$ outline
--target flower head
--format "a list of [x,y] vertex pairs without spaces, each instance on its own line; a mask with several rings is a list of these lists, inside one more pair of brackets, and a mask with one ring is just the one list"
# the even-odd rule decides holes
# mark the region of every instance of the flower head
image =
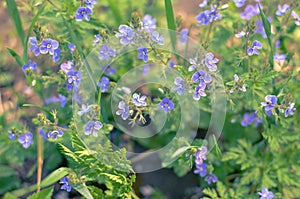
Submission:
[[260,13],[259,10],[258,4],[256,4],[256,6],[249,4],[248,4],[243,12],[241,12],[241,18],[246,20],[250,20],[253,16],[258,15]]
[[206,175],[207,171],[207,165],[204,163],[200,164],[196,164],[196,168],[198,169],[194,170],[194,174],[198,174],[202,177],[204,177]]
[[199,7],[203,8],[207,6],[208,2],[208,0],[203,0],[202,3],[199,4]]
[[44,140],[48,140],[49,137],[48,136],[46,132],[42,129],[39,131],[39,133],[42,137]]
[[93,107],[93,105],[88,105],[82,104],[82,105],[81,109],[77,112],[79,116],[81,116],[89,112],[90,112]]
[[54,52],[52,60],[54,62],[58,62],[60,59],[60,55],[61,51],[58,47],[58,49],[55,49]]
[[10,140],[14,140],[16,138],[16,134],[12,133],[12,131],[9,131],[9,138]]
[[236,38],[241,38],[245,36],[247,34],[243,31],[240,32],[236,34],[235,35]]
[[20,135],[19,139],[18,137],[18,142],[25,148],[29,148],[30,145],[33,144],[33,139],[32,141],[33,136],[31,132],[28,132],[28,133]]
[[74,44],[70,43],[69,42],[68,47],[71,53],[73,53],[75,51],[76,47]]
[[127,105],[126,104],[124,101],[120,101],[118,105],[119,110],[116,111],[117,116],[118,115],[121,115],[122,119],[125,120],[129,117],[129,106]]
[[111,75],[116,73],[116,69],[113,67],[109,65],[108,66],[104,68],[104,71],[106,75]]
[[262,124],[263,120],[257,116],[256,112],[254,111],[251,113],[245,113],[243,116],[243,120],[241,121],[241,125],[245,127],[250,125],[254,123],[255,123],[256,128],[261,122]]
[[99,121],[89,121],[86,125],[84,129],[84,134],[87,135],[93,134],[96,138],[98,136],[98,132],[101,128],[102,130],[103,124]]
[[147,14],[147,16],[146,14],[143,18],[142,30],[146,30],[146,31],[150,32],[156,29],[156,19],[154,18],[152,18],[152,16]]
[[209,71],[216,71],[217,69],[217,65],[215,64],[219,62],[219,59],[214,57],[213,53],[207,53],[205,57],[205,65],[208,67]]
[[96,34],[98,35],[95,35],[95,40],[93,42],[93,46],[95,46],[99,44],[101,38],[100,34]]
[[203,146],[202,146],[199,151],[198,149],[195,155],[195,163],[196,165],[200,165],[203,164],[203,160],[206,160],[207,159],[206,155],[207,151],[207,147]]
[[201,85],[197,85],[195,89],[195,93],[194,94],[193,99],[198,101],[198,99],[199,101],[201,97],[205,97],[206,95],[205,90],[206,84],[199,84]]
[[148,51],[146,47],[142,46],[137,49],[138,53],[137,59],[138,58],[139,59],[143,59],[145,63],[146,62],[148,61]]
[[168,98],[164,98],[158,105],[158,107],[162,110],[167,114],[170,110],[174,109],[174,103]]
[[260,52],[257,50],[262,48],[262,43],[256,40],[252,43],[252,44],[250,48],[248,50],[248,52],[247,50],[249,56],[254,55],[252,54],[257,54],[257,56]]
[[153,31],[151,34],[151,37],[152,41],[153,41],[158,44],[160,45],[164,45],[164,36],[159,34],[157,31]]
[[260,199],[273,199],[274,198],[274,194],[270,191],[269,192],[267,188],[262,188],[260,192],[258,192],[258,194],[260,197]]
[[72,188],[72,185],[69,181],[68,177],[64,177],[62,178],[61,178],[59,183],[62,184],[61,189],[63,190],[67,190],[65,191],[70,192]]
[[70,91],[74,89],[75,87],[76,89],[80,86],[81,80],[82,75],[80,71],[71,71],[67,73],[68,77],[66,83],[67,89]]
[[295,25],[300,26],[300,18],[298,14],[294,11],[293,12],[292,10],[291,15],[294,19],[295,21]]
[[79,7],[76,12],[75,17],[76,21],[82,21],[84,18],[86,21],[90,21],[90,16],[88,16],[92,14],[92,10],[90,8],[86,7]]
[[282,16],[283,15],[290,10],[290,6],[286,4],[282,5],[283,6],[279,5],[278,6],[278,10],[276,12],[277,17],[278,16]]
[[193,74],[192,78],[191,78],[194,83],[199,83],[201,87],[202,85],[203,87],[203,83],[205,85],[211,82],[212,80],[212,79],[211,75],[202,71],[198,71]]
[[267,95],[265,98],[265,102],[261,102],[261,104],[264,108],[265,106],[265,109],[267,116],[270,116],[272,112],[272,109],[274,109],[276,104],[277,104],[277,97],[274,95]]
[[28,62],[29,63],[22,66],[22,69],[25,73],[26,69],[32,70],[36,70],[36,68],[37,64],[29,59]]
[[93,9],[93,5],[96,4],[97,4],[97,0],[85,0],[87,8],[92,9]]
[[62,63],[60,67],[60,69],[66,73],[67,73],[74,70],[73,62],[71,61],[66,62],[68,63]]
[[210,13],[210,11],[208,10],[206,10],[200,13],[196,16],[196,20],[199,22],[199,26],[202,25],[206,25],[210,23],[210,17],[209,19]]
[[236,7],[240,8],[240,7],[244,6],[245,2],[247,1],[245,0],[233,0],[236,6]]
[[41,54],[45,54],[49,53],[50,55],[54,55],[54,52],[57,48],[58,50],[59,44],[56,40],[48,39],[44,39],[42,42],[42,43],[40,47],[40,52]]
[[181,77],[176,77],[174,81],[175,85],[172,89],[175,91],[177,91],[178,95],[182,95],[183,94],[185,90],[184,81]]
[[145,95],[141,96],[139,95],[141,94],[134,93],[132,99],[133,97],[133,102],[135,106],[147,106],[146,97]]
[[106,77],[102,77],[100,82],[96,83],[98,84],[96,85],[101,87],[101,91],[102,93],[107,92],[110,84],[110,80]]
[[63,132],[60,128],[59,130],[55,130],[48,133],[48,138],[52,138],[51,137],[55,140],[58,138],[56,137],[62,137],[64,133]]
[[185,43],[187,42],[188,38],[188,36],[189,30],[185,28],[186,29],[182,29],[179,36],[180,36],[180,42],[184,44]]
[[108,60],[106,61],[110,60],[111,57],[115,56],[115,50],[111,48],[104,44],[100,47],[100,51],[98,57],[101,60]]
[[205,179],[205,180],[208,184],[215,183],[219,180],[218,179],[214,174],[209,174]]
[[288,115],[294,115],[294,111],[297,109],[293,106],[295,106],[295,103],[291,103],[287,109],[286,109],[285,113],[285,117],[288,117]]
[[274,56],[274,60],[279,61],[285,61],[286,59],[286,54],[280,54],[276,53]]
[[38,45],[38,43],[36,37],[30,37],[29,40],[29,42],[31,46],[29,48],[30,51],[33,51],[35,56],[38,56],[40,53],[40,49]]
[[115,33],[117,34],[115,36],[120,39],[120,43],[123,45],[128,45],[134,38],[135,34],[134,30],[130,27],[126,25],[120,25],[119,28],[119,33]]
[[66,97],[60,94],[59,95],[58,99],[57,97],[46,98],[45,101],[46,104],[59,102],[62,108],[63,107],[64,107],[67,101]]

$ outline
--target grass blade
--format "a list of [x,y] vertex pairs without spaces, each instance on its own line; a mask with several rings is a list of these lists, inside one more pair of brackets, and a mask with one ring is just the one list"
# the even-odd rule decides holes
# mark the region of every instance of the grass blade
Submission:
[[169,31],[170,37],[172,43],[172,47],[175,52],[176,46],[176,25],[174,15],[172,4],[171,0],[165,0],[165,8],[167,21],[168,29],[172,31]]
[[14,58],[19,65],[20,66],[22,67],[24,64],[24,63],[19,55],[13,50],[9,48],[7,48],[7,49],[11,55],[13,58],[14,56]]

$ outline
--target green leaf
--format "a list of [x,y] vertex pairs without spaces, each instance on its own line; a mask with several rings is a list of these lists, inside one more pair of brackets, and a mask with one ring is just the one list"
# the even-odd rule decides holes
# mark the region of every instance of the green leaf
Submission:
[[94,199],[87,187],[80,183],[75,185],[74,184],[73,189],[75,189],[77,191],[83,196],[87,199]]
[[6,193],[3,198],[4,199],[19,199],[17,197],[9,193]]
[[31,104],[23,104],[23,107],[31,107],[36,108],[50,115],[52,115],[50,111],[40,106]]
[[168,29],[172,31],[169,31],[171,41],[173,50],[174,52],[176,48],[176,25],[174,15],[172,4],[171,0],[165,0],[165,8],[167,21],[168,27]]
[[24,48],[25,41],[24,43],[25,36],[24,31],[22,25],[22,24],[15,0],[6,0],[7,5],[8,9],[10,15],[16,30],[19,37]]
[[61,167],[63,168],[60,168],[56,170],[47,176],[41,183],[41,187],[45,187],[53,184],[63,177],[70,173],[71,169],[69,168]]
[[53,188],[55,187],[51,187],[46,189],[40,191],[40,192],[32,194],[32,195],[27,198],[28,199],[51,199],[52,194],[53,192]]
[[174,152],[171,158],[172,158],[172,159],[177,157],[178,156],[179,156],[183,153],[188,149],[189,149],[189,146],[185,146],[180,148]]
[[22,67],[24,64],[24,63],[19,55],[13,50],[9,48],[6,49],[9,51],[9,52],[14,58],[18,64],[18,65]]

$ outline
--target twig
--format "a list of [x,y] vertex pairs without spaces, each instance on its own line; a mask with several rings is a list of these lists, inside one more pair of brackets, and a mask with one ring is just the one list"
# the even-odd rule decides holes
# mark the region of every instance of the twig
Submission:
[[37,162],[38,160],[37,178],[37,192],[41,191],[40,190],[40,187],[42,175],[43,158],[43,142],[42,138],[40,134],[39,133],[37,137],[38,145],[38,157]]

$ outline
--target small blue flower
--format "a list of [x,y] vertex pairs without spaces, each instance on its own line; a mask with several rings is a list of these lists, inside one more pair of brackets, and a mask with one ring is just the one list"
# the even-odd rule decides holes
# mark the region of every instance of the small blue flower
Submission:
[[157,31],[153,31],[151,34],[151,37],[152,41],[153,41],[158,44],[160,45],[164,45],[164,36],[159,34]]
[[36,37],[30,37],[29,40],[29,42],[31,45],[29,48],[30,51],[33,51],[35,56],[38,56],[40,53],[40,49],[38,45],[38,43]]
[[205,65],[208,67],[209,71],[216,71],[217,69],[217,65],[215,64],[219,62],[219,59],[214,57],[213,53],[207,53],[205,57]]
[[208,150],[207,151],[207,147],[203,146],[201,146],[200,150],[197,150],[195,156],[195,163],[196,165],[200,165],[204,163],[202,162],[207,159],[206,154]]
[[30,145],[33,144],[33,139],[32,141],[33,136],[31,132],[28,132],[28,133],[20,135],[19,139],[18,137],[18,141],[21,145],[22,143],[23,148],[29,148]]
[[97,0],[85,0],[87,8],[92,9],[93,9],[93,5],[96,4],[97,4]]
[[274,194],[270,191],[269,192],[267,188],[262,188],[260,193],[259,191],[258,194],[260,197],[260,199],[273,199],[274,198]]
[[300,18],[298,14],[293,10],[291,13],[291,15],[294,19],[295,21],[295,25],[300,26]]
[[118,115],[121,115],[122,119],[125,120],[129,117],[129,105],[128,107],[124,101],[120,101],[118,105],[119,110],[116,111],[117,116]]
[[143,18],[142,30],[144,30],[150,32],[156,29],[156,19],[154,18],[152,18],[152,16],[147,14],[147,16],[146,14]]
[[61,64],[60,69],[66,73],[67,74],[69,72],[74,70],[73,62],[71,61],[66,62],[68,63],[63,63]]
[[58,62],[60,59],[60,54],[61,52],[59,48],[57,49],[55,49],[54,52],[52,61],[54,62]]
[[158,105],[158,107],[162,110],[167,114],[170,110],[174,109],[174,103],[172,101],[171,102],[169,98],[164,98]]
[[210,11],[208,10],[206,10],[200,13],[196,16],[196,20],[199,21],[199,25],[198,23],[199,27],[201,25],[206,25],[210,23]]
[[253,16],[257,15],[261,12],[259,12],[258,4],[255,5],[257,6],[254,6],[250,4],[248,4],[243,12],[241,12],[241,18],[246,20],[250,20]]
[[144,68],[142,72],[142,73],[144,76],[147,75],[150,70],[150,65],[148,64],[144,64]]
[[32,70],[36,70],[36,68],[37,64],[34,62],[30,60],[28,60],[28,64],[26,64],[22,66],[22,69],[25,73],[26,69]]
[[202,177],[204,177],[206,175],[207,171],[207,165],[204,163],[200,164],[196,164],[196,168],[198,169],[194,170],[194,174],[198,174]]
[[211,24],[214,20],[215,21],[222,19],[221,18],[221,17],[220,13],[217,12],[215,6],[211,6],[211,10],[209,14],[209,19]]
[[240,8],[240,7],[244,6],[245,2],[247,1],[245,0],[233,0],[236,6],[236,7]]
[[102,130],[103,124],[99,121],[89,121],[86,125],[84,129],[84,134],[87,135],[93,134],[94,137],[97,137],[98,136],[98,132],[101,128]]
[[133,100],[134,105],[137,106],[147,106],[146,97],[147,96],[142,95],[144,96],[140,96],[140,94],[134,93],[132,98]]
[[209,174],[205,179],[205,180],[208,184],[215,183],[219,180],[218,179],[214,174]]
[[48,140],[48,136],[46,132],[42,129],[39,131],[39,133],[42,137],[44,140]]
[[169,65],[172,69],[175,65],[175,62],[173,61],[172,60],[169,64]]
[[100,47],[100,51],[98,57],[101,60],[105,60],[109,61],[111,57],[115,56],[115,50],[111,48],[104,44]]
[[148,61],[148,51],[146,47],[142,46],[137,49],[138,53],[137,59],[138,58],[139,59],[143,59],[145,63],[146,62]]
[[208,0],[203,0],[201,4],[199,4],[199,7],[203,8],[207,6],[208,2]]
[[245,36],[247,34],[243,31],[240,32],[236,34],[235,35],[236,38],[241,38]]
[[94,46],[98,45],[101,39],[101,38],[100,34],[96,34],[98,35],[95,35],[95,39],[93,43],[93,47]]
[[283,6],[279,5],[278,6],[278,10],[276,11],[276,15],[279,16],[281,16],[288,12],[290,10],[290,6],[286,4],[282,5]]
[[184,44],[185,43],[187,42],[188,38],[188,33],[189,33],[188,29],[182,29],[180,33],[180,42]]
[[120,25],[119,28],[119,33],[115,33],[117,34],[115,36],[120,39],[120,43],[123,45],[128,45],[134,38],[135,34],[134,30],[130,27],[126,25]]
[[67,81],[66,82],[67,89],[70,91],[74,89],[74,88],[78,88],[80,85],[82,75],[80,71],[71,71],[67,73],[68,77]]
[[42,43],[40,47],[40,52],[41,54],[45,54],[49,53],[50,55],[54,55],[54,52],[57,48],[58,50],[59,44],[56,40],[48,39],[44,39],[42,42]]
[[243,116],[243,120],[241,121],[241,125],[245,127],[250,125],[254,123],[255,123],[256,128],[260,123],[263,123],[263,120],[257,116],[256,112],[254,111],[251,113],[245,113]]
[[195,92],[193,98],[194,100],[199,101],[201,97],[205,97],[206,95],[205,91],[206,85],[207,84],[199,84],[201,85],[197,85],[195,89]]
[[70,51],[70,53],[73,53],[75,51],[76,47],[74,44],[70,43],[69,45],[68,43],[68,47]]
[[61,178],[59,183],[64,185],[61,186],[62,191],[63,190],[67,190],[65,191],[70,192],[72,188],[72,185],[69,181],[68,177],[65,177]]
[[60,128],[59,130],[55,130],[50,132],[48,132],[48,138],[53,138],[55,141],[57,138],[58,137],[62,137],[64,134],[62,130]]
[[110,80],[106,77],[102,77],[100,82],[97,83],[97,86],[101,87],[101,91],[102,93],[107,92],[110,84]]
[[190,65],[191,64],[192,64],[188,69],[188,71],[194,71],[197,67],[198,63],[196,62],[198,62],[198,58],[192,59],[191,57],[189,60]]
[[248,48],[248,52],[247,50],[249,56],[253,55],[254,54],[258,55],[261,53],[257,50],[262,48],[262,43],[256,40],[252,43],[252,44],[250,48]]
[[265,106],[265,109],[267,116],[270,116],[272,112],[272,109],[274,109],[276,104],[277,104],[277,97],[274,95],[267,95],[265,98],[265,102],[261,102],[261,104],[264,108]]
[[285,61],[286,59],[286,54],[280,54],[276,53],[274,56],[274,60],[279,61]]
[[198,71],[194,73],[192,77],[193,78],[191,78],[194,83],[199,83],[200,87],[201,86],[205,85],[211,82],[212,80],[212,79],[211,75],[202,71]]
[[285,113],[285,117],[288,117],[288,115],[294,115],[294,111],[297,109],[293,106],[295,106],[295,103],[291,103],[287,109],[286,109]]
[[113,67],[109,65],[110,66],[104,67],[104,71],[106,75],[112,75],[116,73],[116,69]]
[[92,14],[92,10],[90,8],[86,7],[79,7],[76,12],[75,17],[76,21],[82,21],[84,18],[86,21],[90,21],[90,16],[88,16]]
[[45,101],[46,104],[52,103],[56,103],[59,102],[62,108],[63,107],[64,107],[67,101],[66,97],[60,94],[59,95],[58,99],[57,97],[46,98]]
[[182,78],[180,77],[176,77],[174,81],[175,85],[172,89],[175,91],[177,91],[178,95],[182,95],[184,93],[185,89],[184,82]]
[[16,138],[16,134],[12,133],[12,131],[9,131],[9,138],[10,140],[14,140]]

